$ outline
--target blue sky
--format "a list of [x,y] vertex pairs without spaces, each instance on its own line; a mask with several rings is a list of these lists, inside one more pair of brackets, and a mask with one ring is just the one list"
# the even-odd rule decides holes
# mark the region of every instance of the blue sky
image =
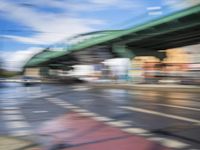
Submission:
[[[0,53],[4,58],[9,54],[20,54],[20,59],[24,58],[28,59],[33,54],[45,47],[67,38],[81,33],[99,30],[128,28],[142,22],[174,12],[178,10],[183,9],[194,4],[200,0],[0,0]],[[11,63],[18,61],[19,57],[15,59],[10,60]]]

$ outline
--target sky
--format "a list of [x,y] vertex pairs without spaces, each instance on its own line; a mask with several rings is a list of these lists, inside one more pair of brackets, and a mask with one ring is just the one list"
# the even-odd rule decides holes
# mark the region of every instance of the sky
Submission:
[[94,31],[116,29],[124,29],[141,23],[152,19],[166,15],[193,5],[199,2],[199,0],[0,0],[0,57],[5,61],[4,66],[10,70],[19,70],[28,59],[34,54],[40,51],[44,48],[63,40],[78,34]]

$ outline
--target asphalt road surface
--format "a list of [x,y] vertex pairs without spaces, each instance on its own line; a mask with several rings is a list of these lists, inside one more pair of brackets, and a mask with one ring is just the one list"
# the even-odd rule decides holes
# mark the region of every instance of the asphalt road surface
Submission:
[[[117,126],[124,130],[132,128],[140,129],[144,131],[149,131],[145,138],[153,139],[158,141],[164,138],[171,139],[175,141],[179,141],[187,145],[185,149],[195,150],[200,149],[200,94],[196,93],[177,93],[176,91],[172,92],[144,91],[132,91],[120,89],[95,89],[83,84],[81,85],[69,85],[49,84],[45,84],[30,86],[24,86],[19,83],[7,83],[0,87],[0,135],[26,136],[31,137],[37,136],[41,137],[37,131],[38,127],[42,125],[45,121],[53,119],[69,112],[70,112],[70,107],[79,108],[77,111],[82,112],[86,111],[91,114],[96,114],[102,116],[97,119],[107,121],[111,125]],[[69,107],[63,107],[65,103],[71,106]],[[47,141],[41,139],[39,141],[44,143]]]

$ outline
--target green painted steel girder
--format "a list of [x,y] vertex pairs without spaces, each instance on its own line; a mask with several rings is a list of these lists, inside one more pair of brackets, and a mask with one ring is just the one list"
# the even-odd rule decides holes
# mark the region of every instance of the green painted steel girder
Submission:
[[200,25],[200,21],[198,20],[197,20],[191,23],[186,23],[184,24],[183,22],[183,25],[175,27],[174,25],[174,27],[170,27],[163,30],[158,31],[160,30],[158,30],[153,33],[147,32],[143,34],[138,34],[135,36],[131,36],[133,37],[128,40],[126,40],[126,43],[134,42],[138,42],[137,41],[145,39],[154,37],[159,35],[166,34],[177,31],[188,28],[190,28]]
[[[25,67],[34,66],[40,65],[51,60],[59,57],[64,56],[76,51],[82,50],[99,45],[108,45],[113,46],[113,50],[117,53],[118,53],[123,57],[132,57],[133,53],[132,55],[129,50],[127,50],[126,46],[123,46],[122,42],[128,43],[142,41],[142,40],[152,38],[157,36],[175,32],[177,31],[195,27],[200,25],[200,22],[198,16],[200,16],[200,5],[196,5],[196,6],[183,10],[167,16],[153,20],[143,24],[141,24],[125,30],[114,31],[110,31],[105,34],[85,40],[65,49],[65,51],[61,51],[57,52],[49,51],[50,52],[45,51],[40,54],[36,55],[29,60],[25,66]],[[191,17],[185,22],[180,20],[186,17]]]
[[53,58],[62,56],[64,56],[62,55],[66,53],[63,51],[44,51],[32,57],[25,65],[25,67],[34,67],[48,61]]
[[[141,25],[136,26],[126,30],[122,30],[117,32],[114,32],[104,36],[100,36],[92,39],[88,39],[88,40],[77,44],[72,47],[70,51],[74,51],[87,48],[95,45],[102,44],[106,42],[115,42],[116,39],[119,39],[130,34],[136,33],[140,31],[142,31],[153,28],[159,25],[165,24],[169,22],[177,21],[177,20],[186,16],[192,15],[193,14],[200,13],[200,5],[198,5],[193,7],[192,7],[175,13],[168,16],[157,19],[146,23]],[[186,28],[187,26],[183,27],[180,28]],[[162,31],[159,33],[163,32],[167,33],[164,31]],[[198,19],[197,17],[197,21],[199,21]],[[174,29],[173,31],[175,31]],[[172,32],[172,29],[171,30]]]

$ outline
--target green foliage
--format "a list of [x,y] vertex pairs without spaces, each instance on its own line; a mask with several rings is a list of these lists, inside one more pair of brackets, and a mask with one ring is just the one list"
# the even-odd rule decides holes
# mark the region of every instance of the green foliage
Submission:
[[2,77],[7,78],[16,76],[21,74],[21,72],[9,71],[1,69],[0,70],[0,77]]

